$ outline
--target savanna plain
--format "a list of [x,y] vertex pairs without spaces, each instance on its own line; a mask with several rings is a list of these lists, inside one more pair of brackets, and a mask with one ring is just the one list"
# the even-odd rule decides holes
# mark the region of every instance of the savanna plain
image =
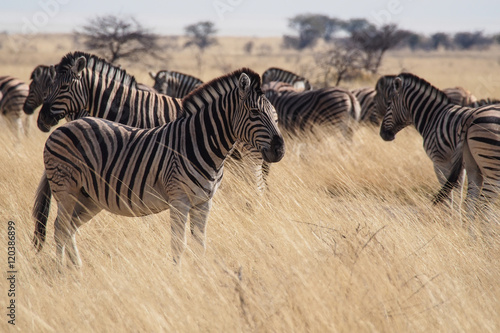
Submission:
[[[329,129],[317,129],[316,134],[285,135],[286,151],[284,159],[271,167],[268,192],[259,196],[244,168],[228,160],[221,187],[215,196],[207,231],[207,249],[204,257],[198,257],[187,247],[181,267],[173,265],[171,256],[169,212],[138,218],[126,218],[102,212],[80,229],[76,238],[84,266],[79,270],[67,267],[60,273],[57,269],[52,225],[58,209],[52,201],[46,246],[37,254],[31,243],[34,227],[31,212],[35,191],[43,171],[42,151],[47,135],[38,130],[33,118],[29,136],[17,143],[3,121],[0,125],[0,268],[4,273],[0,282],[0,331],[41,332],[374,332],[500,332],[500,227],[492,220],[488,232],[473,240],[460,221],[460,210],[431,205],[432,196],[440,188],[431,164],[422,147],[422,139],[412,127],[402,130],[393,142],[383,142],[376,127],[358,126],[351,143],[339,138]],[[177,47],[183,41],[173,38],[165,41],[173,45],[162,60],[150,58],[120,64],[140,82],[152,85],[148,70],[173,69],[208,80],[240,67],[249,67],[260,73],[273,65],[309,76],[316,72],[312,51],[298,53],[280,50],[280,38],[254,39],[254,52],[247,54],[242,46],[252,38],[220,37],[219,44],[204,53],[202,67],[197,69],[194,51]],[[482,51],[442,51],[428,52],[392,51],[384,59],[380,74],[396,74],[404,70],[419,75],[440,88],[464,86],[479,98],[500,97],[500,48]],[[0,75],[12,75],[29,82],[29,75],[37,64],[56,64],[66,52],[83,49],[69,35],[40,35],[33,37],[2,36]],[[16,229],[16,326],[8,325],[7,228],[8,221],[14,221]],[[341,83],[348,88],[373,86],[379,76],[375,75]]]

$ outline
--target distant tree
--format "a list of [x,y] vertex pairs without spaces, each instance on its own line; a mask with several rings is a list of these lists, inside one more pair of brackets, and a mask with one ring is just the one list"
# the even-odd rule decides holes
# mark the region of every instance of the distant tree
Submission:
[[358,49],[349,43],[337,43],[325,52],[319,53],[315,56],[316,63],[321,69],[323,75],[321,85],[325,87],[330,85],[329,82],[336,79],[335,86],[339,85],[341,81],[347,77],[352,77],[359,73],[363,66],[363,53]]
[[435,50],[437,49],[441,46],[445,48],[445,49],[449,49],[452,48],[452,42],[450,37],[448,34],[441,32],[437,32],[439,33],[435,33],[430,36],[431,40],[431,48]]
[[360,32],[374,30],[376,29],[375,25],[374,25],[367,20],[363,18],[355,18],[344,22],[342,28],[350,34],[352,34],[356,32]]
[[370,24],[363,26],[352,31],[350,39],[357,48],[365,54],[364,69],[373,73],[377,72],[382,60],[384,53],[388,50],[396,46],[411,34],[407,31],[398,29],[396,24],[388,24],[377,28]]
[[213,22],[207,21],[202,21],[197,23],[189,25],[184,28],[186,35],[188,39],[184,46],[187,47],[192,46],[197,48],[198,50],[196,57],[198,69],[198,72],[201,73],[202,64],[202,60],[204,52],[209,47],[218,43],[217,39],[214,36],[217,31]]
[[408,47],[413,51],[417,49],[422,48],[424,47],[425,39],[422,35],[415,33],[409,33],[407,40]]
[[289,26],[291,29],[296,31],[297,35],[287,35],[283,36],[283,46],[286,48],[292,48],[300,51],[309,47],[313,47],[321,37],[327,41],[331,40],[335,32],[341,29],[343,25],[343,21],[320,14],[301,14],[289,19]]
[[474,47],[484,48],[489,46],[494,41],[490,38],[488,38],[483,35],[482,32],[459,32],[454,35],[453,40],[458,47],[462,49],[470,49]]
[[80,31],[75,32],[76,38],[83,38],[85,47],[90,50],[94,50],[103,54],[103,56],[113,63],[122,58],[126,58],[137,59],[140,55],[145,53],[159,56],[155,53],[162,49],[158,44],[158,36],[142,26],[135,18],[123,18],[111,15],[99,16],[89,20],[87,24],[81,27]]

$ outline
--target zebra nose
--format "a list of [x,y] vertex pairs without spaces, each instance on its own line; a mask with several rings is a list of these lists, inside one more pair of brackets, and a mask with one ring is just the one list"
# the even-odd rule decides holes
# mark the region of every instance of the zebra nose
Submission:
[[30,115],[34,113],[34,108],[30,106],[25,103],[23,106],[23,110],[25,114]]
[[395,139],[395,135],[392,131],[386,130],[382,127],[380,130],[380,134],[381,138],[385,141],[391,141]]
[[275,162],[277,162],[282,159],[285,153],[285,146],[284,141],[282,136],[276,135],[272,138],[270,151],[274,154],[275,158]]

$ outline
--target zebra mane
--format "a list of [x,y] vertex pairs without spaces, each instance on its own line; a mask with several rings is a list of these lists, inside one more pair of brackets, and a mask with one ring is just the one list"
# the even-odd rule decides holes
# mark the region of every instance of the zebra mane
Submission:
[[86,58],[87,62],[87,68],[93,71],[97,71],[101,72],[106,69],[107,77],[113,77],[114,80],[118,81],[122,81],[127,84],[131,84],[135,85],[136,83],[135,77],[129,74],[123,69],[106,61],[106,60],[95,55],[79,51],[75,51],[67,54],[62,58],[60,62],[56,67],[57,71],[57,75],[64,75],[71,69],[74,64],[76,60],[82,56]]
[[443,103],[450,103],[448,96],[444,92],[433,85],[424,79],[419,77],[416,75],[409,73],[402,73],[397,76],[403,81],[403,87],[411,85],[414,86],[425,86],[429,90],[429,94],[435,93],[436,97],[440,99]]
[[252,88],[258,92],[256,93],[262,94],[261,86],[261,82],[260,75],[254,71],[248,68],[242,68],[240,69],[214,79],[201,85],[195,89],[183,98],[182,103],[183,108],[188,112],[190,111],[188,104],[196,104],[195,100],[199,97],[203,97],[206,96],[207,91],[211,88],[220,93],[220,86],[223,85],[227,86],[228,83],[238,86],[238,81],[241,74],[244,73],[248,75],[250,79]]

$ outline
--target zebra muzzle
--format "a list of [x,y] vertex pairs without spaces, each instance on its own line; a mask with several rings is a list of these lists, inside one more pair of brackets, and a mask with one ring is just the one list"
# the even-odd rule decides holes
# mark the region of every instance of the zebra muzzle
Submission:
[[261,152],[263,158],[266,162],[271,163],[279,162],[283,157],[285,153],[285,146],[284,141],[282,137],[278,135],[275,135],[272,140],[269,148],[263,148]]

